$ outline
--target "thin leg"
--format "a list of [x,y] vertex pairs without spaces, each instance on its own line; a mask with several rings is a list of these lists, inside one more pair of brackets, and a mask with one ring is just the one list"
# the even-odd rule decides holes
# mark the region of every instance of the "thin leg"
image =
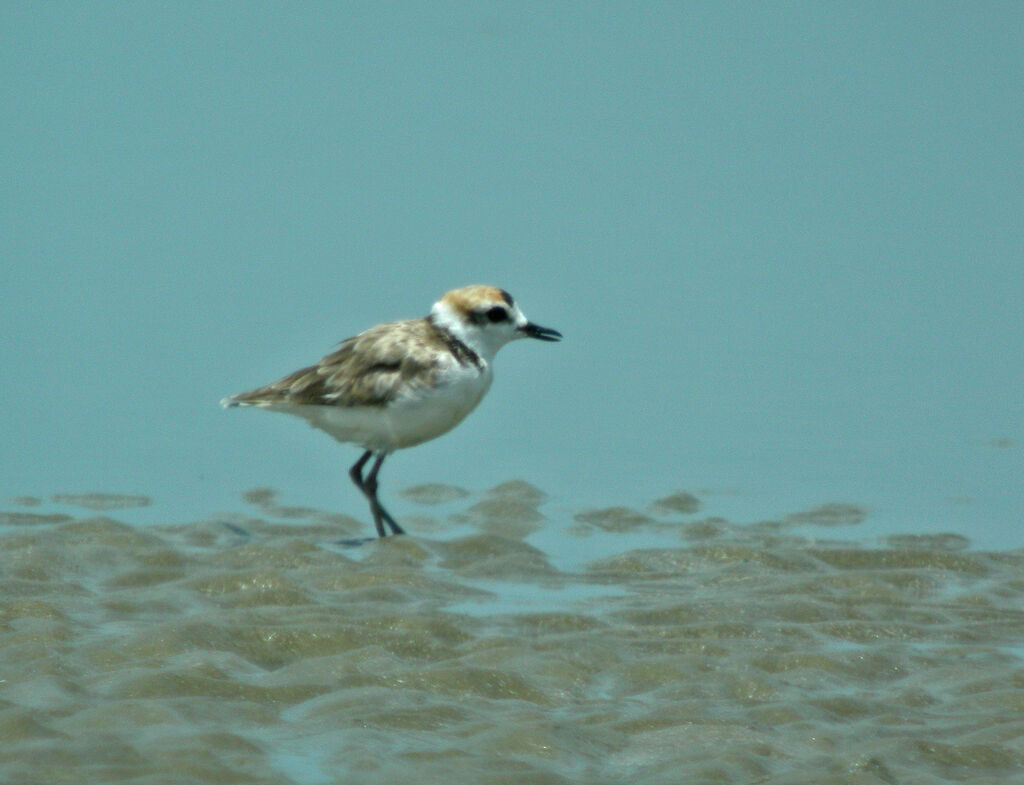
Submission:
[[367,449],[350,469],[349,473],[351,478],[354,483],[361,491],[365,493],[365,489],[363,485],[362,471],[366,463],[373,453]]
[[370,508],[379,537],[385,537],[385,532],[381,516],[378,509],[379,504],[375,503],[375,494],[371,494],[366,485],[362,474],[363,468],[373,453],[371,450],[366,450],[350,469],[349,474],[353,482],[368,500],[370,504]]
[[393,534],[404,534],[404,531],[397,523],[379,501],[377,497],[377,476],[382,464],[388,453],[382,451],[378,456],[365,481],[365,487],[371,501],[371,505],[376,511],[387,525],[391,528]]
[[367,449],[348,472],[353,482],[367,498],[379,537],[387,536],[384,527],[385,522],[391,529],[393,534],[404,534],[404,530],[398,525],[377,499],[377,475],[384,460],[387,456],[386,452],[379,453],[369,473],[364,479],[362,472],[373,451]]

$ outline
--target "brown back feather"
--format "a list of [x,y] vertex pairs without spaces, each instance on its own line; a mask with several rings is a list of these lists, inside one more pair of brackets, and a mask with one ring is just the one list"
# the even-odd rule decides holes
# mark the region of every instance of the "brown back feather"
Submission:
[[279,404],[356,406],[383,406],[394,398],[400,385],[414,382],[428,388],[436,383],[439,372],[436,351],[448,348],[442,336],[425,318],[379,325],[342,342],[337,350],[327,355],[316,364],[296,371],[275,382],[255,390],[237,395],[230,399],[233,404],[264,406]]

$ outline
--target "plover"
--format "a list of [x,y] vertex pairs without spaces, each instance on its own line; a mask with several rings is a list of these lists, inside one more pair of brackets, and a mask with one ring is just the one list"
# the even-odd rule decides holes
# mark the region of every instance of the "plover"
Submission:
[[[457,426],[479,403],[492,383],[492,361],[498,350],[507,343],[525,337],[557,342],[563,336],[557,331],[528,321],[507,291],[491,286],[475,285],[449,291],[435,303],[427,317],[380,324],[342,342],[336,350],[315,363],[261,388],[222,399],[224,407],[252,406],[299,416],[340,442],[357,444],[365,450],[349,471],[350,478],[368,500],[378,535],[385,537],[385,523],[394,535],[405,533],[377,498],[378,473],[389,453],[436,438]],[[372,457],[374,463],[364,478],[363,470]]]

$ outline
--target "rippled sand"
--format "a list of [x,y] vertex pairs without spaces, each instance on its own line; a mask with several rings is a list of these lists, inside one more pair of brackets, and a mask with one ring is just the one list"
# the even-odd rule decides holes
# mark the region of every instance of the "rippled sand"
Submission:
[[[826,505],[760,525],[740,526],[702,515],[696,496],[672,493],[643,511],[620,508],[580,511],[572,520],[544,519],[543,493],[515,481],[477,498],[445,486],[422,486],[405,493],[429,514],[402,518],[413,535],[366,542],[367,524],[308,508],[280,506],[265,488],[245,494],[256,513],[174,526],[129,526],[106,515],[137,503],[102,494],[52,500],[88,509],[82,518],[23,498],[0,518],[0,777],[3,783],[298,783],[510,783],[665,784],[676,783],[1020,783],[1024,764],[1024,552],[979,553],[960,536],[893,537],[882,547],[863,547],[837,538],[864,517],[855,505]],[[548,553],[523,540],[540,530]],[[606,555],[590,560],[573,554],[598,551]]]

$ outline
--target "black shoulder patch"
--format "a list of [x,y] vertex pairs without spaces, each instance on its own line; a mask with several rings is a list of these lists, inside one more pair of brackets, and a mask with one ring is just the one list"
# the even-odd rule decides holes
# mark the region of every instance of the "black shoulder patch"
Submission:
[[[480,356],[471,348],[445,328],[435,323],[431,317],[427,317],[428,322],[445,346],[451,353],[459,364],[464,365],[472,364],[480,370],[483,366]],[[471,316],[482,316],[476,313]]]

